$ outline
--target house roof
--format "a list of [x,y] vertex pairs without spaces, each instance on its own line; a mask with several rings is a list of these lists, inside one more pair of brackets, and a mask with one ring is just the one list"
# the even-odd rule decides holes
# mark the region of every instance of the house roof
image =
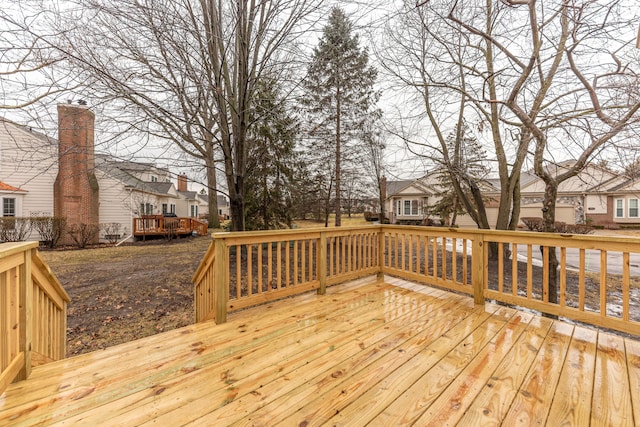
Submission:
[[389,181],[387,181],[387,197],[394,195],[398,193],[409,186],[410,185],[417,180],[413,179],[411,180]]
[[24,193],[26,193],[29,191],[21,189],[2,182],[0,180],[0,192]]
[[39,140],[49,144],[57,147],[58,143],[57,139],[48,136],[40,132],[33,130],[33,128],[29,126],[19,124],[10,120],[0,117],[0,126],[6,126],[10,125],[22,131],[27,133],[31,136]]
[[196,200],[198,196],[197,192],[195,191],[178,191],[178,195],[179,194],[188,199],[192,200]]
[[[125,186],[143,192],[155,194],[162,196],[175,197],[171,190],[174,185],[170,182],[154,182],[142,181],[130,173],[130,164],[134,162],[121,161],[104,155],[96,156],[96,169],[100,170],[115,179],[121,182]],[[136,169],[140,171],[145,169]],[[149,167],[155,167],[151,165]]]
[[226,196],[218,194],[217,197],[217,202],[218,206],[228,206],[229,204],[229,202]]

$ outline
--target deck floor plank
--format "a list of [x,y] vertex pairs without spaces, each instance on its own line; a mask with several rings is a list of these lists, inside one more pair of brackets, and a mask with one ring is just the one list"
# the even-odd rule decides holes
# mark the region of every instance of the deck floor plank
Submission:
[[[371,316],[375,311],[375,306],[383,303],[387,299],[407,298],[411,295],[401,290],[392,290],[383,294],[366,294],[365,305],[353,303],[351,312],[333,314],[331,327],[318,328],[312,324],[302,328],[293,335],[288,335],[261,345],[252,347],[243,352],[236,352],[213,366],[209,366],[202,371],[190,373],[187,378],[180,378],[175,383],[163,383],[155,386],[163,390],[164,398],[173,404],[160,407],[153,402],[154,395],[144,390],[137,394],[147,400],[136,400],[136,396],[129,396],[136,403],[131,405],[126,401],[119,402],[120,412],[113,422],[132,420],[139,424],[163,413],[167,419],[172,417],[183,421],[203,410],[222,407],[241,396],[254,390],[256,383],[263,384],[283,375],[297,366],[303,366],[315,357],[329,353],[336,354],[337,350],[345,350],[344,345],[359,335],[366,335],[359,339],[366,339],[375,323],[382,325],[383,320]],[[180,396],[191,387],[199,387],[203,396],[202,401],[182,402]],[[434,299],[425,300],[424,306],[437,306],[447,301]],[[200,379],[203,375],[214,380],[202,385]],[[408,316],[405,316],[392,321],[405,321]],[[81,418],[77,421],[92,421],[88,418]],[[95,415],[98,420],[100,415],[98,411]],[[354,352],[353,348],[345,348],[349,351]],[[417,310],[407,314],[416,314]],[[172,410],[177,412],[169,415]]]
[[593,390],[594,372],[596,351],[597,331],[580,327],[576,327],[570,345],[555,394],[553,402],[550,409],[549,418],[560,425],[570,425],[577,426],[588,425],[590,421],[591,403]]
[[529,368],[534,360],[552,325],[552,321],[547,318],[535,317],[521,336],[511,352],[504,358],[481,393],[472,403],[458,424],[463,425],[500,426],[524,380]]
[[503,421],[504,425],[517,426],[545,425],[556,387],[570,342],[574,326],[563,322],[554,321],[549,334],[548,334],[523,383]]
[[504,357],[508,354],[534,316],[528,313],[517,313],[497,335],[494,339],[488,342],[474,358],[423,414],[416,422],[415,425],[434,426],[455,425],[464,414],[467,408],[490,379],[492,375]]
[[[473,312],[473,308],[470,304],[465,311],[459,308],[454,314],[451,307],[457,303],[442,306],[411,323],[401,321],[396,324],[385,323],[378,331],[358,343],[353,343],[360,350],[354,355],[343,359],[333,354],[327,355],[331,362],[327,365],[319,364],[317,360],[309,362],[311,366],[305,366],[258,389],[226,408],[207,415],[197,422],[207,423],[219,420],[220,413],[243,414],[248,418],[233,420],[240,425],[246,424],[277,423],[286,417],[291,411],[295,411],[295,406],[311,400],[318,394],[366,367],[370,372],[376,363],[381,364],[380,360],[386,361],[385,356],[391,354],[391,359],[396,357],[398,345],[410,352],[412,347],[422,342],[426,343],[434,340]],[[443,317],[443,313],[452,313],[450,318]],[[259,409],[255,410],[257,404]]]
[[640,425],[640,342],[629,339],[625,339],[625,346],[627,358],[627,365],[629,374],[630,386],[630,390],[635,391],[631,393],[635,425]]
[[[73,368],[73,357],[64,362],[68,376],[63,379],[33,370],[33,380],[39,387],[30,394],[18,389],[17,397],[9,396],[14,404],[2,416],[12,417],[17,414],[33,422],[44,422],[48,419],[37,419],[37,413],[29,415],[28,408],[45,408],[52,404],[58,404],[62,401],[69,401],[65,414],[57,413],[58,417],[75,415],[94,405],[96,399],[104,404],[137,392],[155,392],[155,386],[175,376],[189,373],[219,361],[223,357],[235,354],[254,347],[259,343],[270,344],[279,337],[298,332],[302,322],[308,327],[340,315],[351,313],[356,306],[365,309],[367,300],[379,294],[380,298],[388,298],[389,294],[410,292],[404,289],[392,290],[374,284],[356,293],[331,296],[332,309],[312,313],[306,305],[301,312],[296,309],[271,316],[257,315],[254,322],[232,322],[216,326],[211,336],[199,334],[193,337],[171,339],[165,344],[158,342],[144,358],[139,357],[141,352],[134,352],[135,358],[119,360],[114,364],[109,357],[101,359],[92,353],[77,357],[81,359],[89,358],[93,362],[85,372]],[[48,387],[40,382],[41,377],[49,382]],[[261,311],[269,312],[269,306],[263,306]],[[240,331],[253,331],[252,335]],[[128,387],[120,386],[124,380]],[[285,322],[293,318],[296,322]],[[266,317],[270,322],[263,322]]]
[[490,340],[494,338],[516,312],[510,309],[500,308],[492,316],[483,318],[481,322],[472,323],[460,335],[447,334],[439,340],[437,348],[430,349],[431,357],[431,363],[426,365],[426,369],[414,372],[415,381],[388,406],[371,421],[370,425],[375,426],[402,425],[412,425],[439,396],[476,355]]
[[[618,336],[606,333],[600,333],[598,338],[593,399],[591,415],[591,426],[634,426],[634,421],[628,372],[626,361],[624,339]],[[638,393],[640,389],[633,392]]]
[[368,278],[328,288],[326,295],[307,294],[232,313],[227,324],[202,323],[34,368],[30,379],[10,385],[0,397],[0,426],[63,425],[310,425],[544,425],[640,425],[640,341],[569,324],[490,303],[475,307],[472,298],[389,277],[382,283]]

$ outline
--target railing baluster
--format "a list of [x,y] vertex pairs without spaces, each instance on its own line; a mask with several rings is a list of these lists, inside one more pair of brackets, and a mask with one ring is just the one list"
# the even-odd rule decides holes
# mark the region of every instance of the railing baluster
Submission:
[[267,285],[266,291],[268,292],[272,291],[273,287],[273,253],[272,251],[273,243],[268,241],[267,246],[267,276],[266,287]]
[[[257,264],[257,278],[258,280],[257,293],[262,293],[263,285],[263,248],[263,243],[258,243]],[[249,290],[249,296],[253,295],[252,294],[252,289]]]
[[549,246],[543,246],[543,283],[542,298],[544,302],[549,302],[549,280],[550,258],[549,260],[550,255],[550,251]]
[[606,317],[607,303],[607,250],[601,250],[600,253],[600,314],[602,317]]
[[463,285],[467,286],[468,282],[468,278],[467,277],[468,273],[467,269],[468,261],[467,247],[468,241],[467,239],[463,239],[462,259],[463,265],[463,269],[462,273],[463,277]]
[[560,296],[559,300],[561,308],[566,306],[566,247],[561,247],[560,250]]
[[503,267],[504,255],[504,244],[503,242],[499,242],[498,247],[498,292],[503,293],[503,273],[504,265]]
[[630,257],[629,252],[623,252],[622,269],[622,296],[623,300],[622,315],[622,319],[625,321],[629,321],[630,317],[630,312],[629,314],[630,306]]
[[451,259],[452,263],[451,264],[452,268],[451,269],[451,279],[454,283],[458,283],[457,276],[457,242],[456,238],[452,238],[451,241],[452,242]]
[[533,297],[533,276],[532,261],[533,257],[532,250],[532,245],[528,243],[527,248],[527,299],[531,300]]
[[518,261],[517,244],[513,243],[512,246],[512,250],[511,254],[512,260],[512,295],[517,297],[518,293]]
[[[247,244],[247,289],[252,289],[253,285],[253,267],[252,263],[253,253],[253,244]],[[249,295],[249,291],[247,291],[247,295]],[[239,294],[242,295],[242,293]]]
[[585,249],[580,248],[579,253],[579,285],[578,283],[579,289],[579,310],[584,312],[585,300]]
[[285,241],[285,260],[286,258],[285,265],[285,281],[286,285],[284,285],[288,288],[289,287],[291,282],[290,283],[291,270],[290,272],[291,265],[290,252],[290,241]]
[[241,273],[242,255],[242,246],[238,244],[239,245],[235,245],[236,251],[236,297],[238,300],[241,296],[241,291],[242,277]]
[[277,275],[277,289],[280,290],[282,286],[282,270],[281,266],[282,264],[281,241],[277,241],[277,255],[276,259]]

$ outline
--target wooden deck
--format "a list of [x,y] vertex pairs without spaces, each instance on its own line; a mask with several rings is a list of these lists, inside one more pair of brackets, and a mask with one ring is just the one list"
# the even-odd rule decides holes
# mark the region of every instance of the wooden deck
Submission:
[[231,314],[227,324],[202,323],[100,351],[36,367],[28,380],[12,384],[0,398],[0,425],[244,425],[361,425],[384,426],[407,425],[557,425],[625,426],[640,425],[640,342],[496,305],[475,306],[471,298],[387,277],[387,284],[366,279],[330,288],[325,296],[308,294]]

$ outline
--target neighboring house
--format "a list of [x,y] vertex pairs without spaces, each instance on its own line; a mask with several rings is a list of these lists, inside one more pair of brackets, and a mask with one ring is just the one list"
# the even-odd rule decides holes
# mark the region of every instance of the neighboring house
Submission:
[[[440,182],[438,170],[432,170],[423,176],[413,180],[387,181],[383,188],[386,188],[385,203],[385,211],[391,224],[421,224],[428,218],[438,220],[430,214],[430,210],[441,198],[440,194],[445,191]],[[495,188],[489,180],[483,180],[478,183],[484,194],[495,192]],[[463,226],[472,226],[476,224],[466,214],[458,217],[456,223]]]
[[122,238],[130,235],[132,231],[132,219],[144,215],[156,215],[166,213],[176,213],[179,196],[174,184],[170,180],[170,174],[167,169],[158,167],[151,163],[143,163],[117,160],[107,156],[96,156],[96,176],[99,184],[100,214],[100,222],[104,224],[120,224],[119,229]]
[[[145,215],[157,215],[165,213],[197,217],[202,210],[208,211],[207,203],[194,192],[179,192],[171,181],[170,171],[154,164],[119,160],[110,156],[94,154],[93,112],[84,105],[60,104],[58,108],[58,140],[50,138],[10,121],[0,119],[0,207],[2,216],[28,217],[33,216],[64,216],[69,224],[118,224],[116,233],[121,238],[131,237],[133,230],[133,218]],[[33,231],[29,240],[38,240],[39,236]],[[104,238],[104,226],[99,237]],[[113,234],[113,226],[107,233]],[[179,212],[183,207],[185,212]]]
[[220,216],[224,219],[226,220],[230,218],[230,203],[227,197],[223,195],[219,194],[217,195],[218,215]]
[[[614,227],[629,225],[640,225],[640,179],[618,174],[595,164],[588,164],[579,174],[564,181],[559,185],[556,206],[556,219],[569,224],[584,223]],[[386,207],[391,223],[400,223],[427,218],[429,207],[436,203],[441,189],[437,183],[437,174],[432,171],[416,180],[387,181]],[[541,212],[545,189],[544,181],[530,171],[521,173],[521,204],[520,217],[542,217]],[[483,195],[487,197],[486,209],[489,223],[496,224],[500,194],[500,182],[496,178],[481,182]],[[547,168],[552,175],[560,174],[573,165],[575,161],[565,161]],[[476,226],[468,215],[458,216],[457,224],[464,227]]]
[[[58,172],[57,161],[57,140],[48,137],[32,130],[28,127],[0,118],[0,216],[30,217],[35,216],[52,216],[54,211],[53,184]],[[38,233],[33,232],[31,238],[35,240],[39,239]]]

